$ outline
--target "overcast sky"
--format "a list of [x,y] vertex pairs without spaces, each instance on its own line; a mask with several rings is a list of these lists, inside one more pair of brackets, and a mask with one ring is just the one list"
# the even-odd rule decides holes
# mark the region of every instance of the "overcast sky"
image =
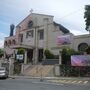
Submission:
[[21,21],[29,14],[30,14],[30,9],[34,9],[33,10],[34,13],[38,13],[52,15],[54,16],[54,21],[55,21],[61,24],[71,31],[73,34],[78,35],[85,34],[89,33],[85,30],[85,25],[84,14],[85,10],[84,12],[85,5],[90,5],[90,0],[2,0],[0,3],[0,47],[2,47],[4,39],[4,37],[9,36],[10,29],[9,28],[10,24],[14,23],[16,25]]

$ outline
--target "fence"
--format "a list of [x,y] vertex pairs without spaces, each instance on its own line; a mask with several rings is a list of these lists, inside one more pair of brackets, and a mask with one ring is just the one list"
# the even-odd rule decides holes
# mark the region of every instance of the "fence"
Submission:
[[60,76],[69,76],[67,77],[71,76],[75,76],[76,78],[76,76],[79,77],[77,76],[84,77],[90,76],[90,66],[79,66],[81,67],[77,66],[70,66],[64,65],[60,65]]
[[46,59],[42,61],[42,64],[45,65],[52,65],[59,64],[59,59]]

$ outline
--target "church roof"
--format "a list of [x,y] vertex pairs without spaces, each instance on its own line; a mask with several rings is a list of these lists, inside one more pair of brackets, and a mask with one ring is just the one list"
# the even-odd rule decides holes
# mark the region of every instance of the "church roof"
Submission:
[[55,26],[59,26],[59,28],[62,32],[66,34],[66,33],[70,33],[70,31],[62,25],[55,22],[53,22]]

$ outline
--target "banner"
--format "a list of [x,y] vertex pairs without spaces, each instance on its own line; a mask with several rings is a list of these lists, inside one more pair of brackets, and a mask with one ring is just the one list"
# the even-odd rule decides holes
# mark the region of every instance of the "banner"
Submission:
[[24,58],[23,54],[17,54],[16,56],[17,60],[23,60]]
[[58,36],[57,39],[57,44],[60,45],[70,44],[71,43],[73,38],[72,37],[71,35],[65,35],[61,36]]
[[71,58],[71,65],[74,66],[90,66],[90,55],[72,55]]

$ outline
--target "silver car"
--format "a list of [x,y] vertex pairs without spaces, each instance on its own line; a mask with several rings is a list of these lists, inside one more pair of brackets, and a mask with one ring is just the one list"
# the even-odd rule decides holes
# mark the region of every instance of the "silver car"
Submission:
[[0,78],[8,78],[8,73],[5,67],[0,67]]

